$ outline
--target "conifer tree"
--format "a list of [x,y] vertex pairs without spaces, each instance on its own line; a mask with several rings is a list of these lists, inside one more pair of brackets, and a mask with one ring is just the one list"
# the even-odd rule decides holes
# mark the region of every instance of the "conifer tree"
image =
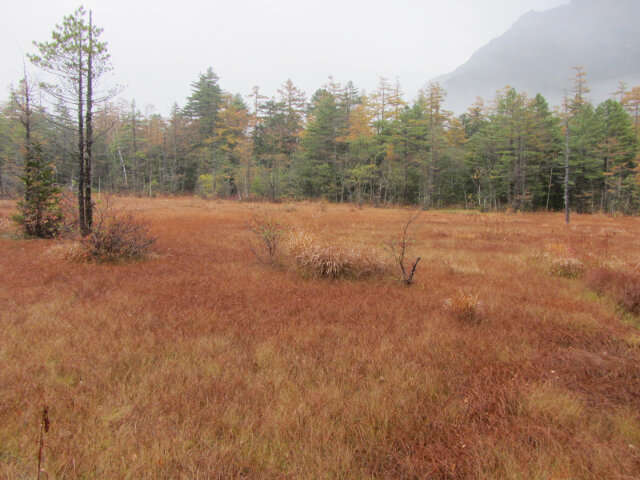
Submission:
[[24,131],[24,141],[23,146],[24,164],[23,173],[21,177],[24,187],[24,199],[17,203],[21,213],[15,216],[14,220],[21,225],[25,233],[29,236],[41,238],[50,238],[59,235],[62,222],[62,215],[58,199],[59,190],[55,184],[51,165],[44,163],[42,147],[40,143],[34,139],[32,95],[32,87],[25,71],[25,76],[20,83],[20,90],[13,93],[13,100],[19,111],[19,119]]
[[59,201],[60,190],[54,182],[52,165],[44,162],[42,145],[35,140],[26,153],[24,172],[22,179],[25,191],[24,200],[17,203],[21,213],[15,218],[22,226],[27,235],[40,238],[51,238],[56,236],[60,233],[63,219]]

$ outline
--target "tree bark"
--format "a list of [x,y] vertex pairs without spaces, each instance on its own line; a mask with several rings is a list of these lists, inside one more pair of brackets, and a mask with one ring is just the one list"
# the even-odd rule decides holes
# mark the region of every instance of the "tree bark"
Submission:
[[565,100],[565,131],[566,129],[565,138],[565,169],[564,192],[565,216],[566,224],[570,224],[569,197],[569,144],[570,134],[569,127],[568,106]]
[[86,103],[86,112],[85,163],[85,167],[84,171],[85,177],[84,182],[85,194],[84,192],[85,211],[86,233],[90,233],[92,228],[93,213],[92,210],[93,205],[92,200],[92,156],[93,134],[92,113],[93,97],[93,80],[92,57],[93,44],[92,29],[92,13],[90,9],[89,14],[89,35],[88,39],[89,43],[87,62],[87,80]]
[[88,235],[89,231],[87,226],[86,217],[85,188],[84,189],[85,175],[85,157],[84,126],[84,103],[83,98],[84,88],[83,81],[84,83],[83,75],[82,34],[80,31],[79,38],[79,46],[78,50],[79,62],[77,88],[78,86],[78,164],[79,168],[78,181],[78,195],[79,221],[81,234],[84,236]]

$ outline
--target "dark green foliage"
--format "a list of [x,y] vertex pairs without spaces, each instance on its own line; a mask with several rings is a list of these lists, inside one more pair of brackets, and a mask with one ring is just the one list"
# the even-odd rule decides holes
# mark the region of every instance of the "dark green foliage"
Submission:
[[[290,198],[315,198],[377,206],[392,204],[417,205],[425,209],[451,206],[487,210],[537,211],[563,209],[565,202],[565,152],[568,152],[569,176],[567,195],[569,208],[580,212],[635,213],[640,207],[638,122],[632,122],[629,112],[637,114],[640,94],[620,96],[625,105],[610,99],[596,107],[589,102],[586,72],[576,67],[575,85],[564,109],[553,110],[542,95],[531,96],[507,87],[486,105],[480,98],[461,116],[444,110],[446,93],[437,82],[429,84],[410,104],[403,100],[399,83],[392,85],[383,77],[376,90],[367,95],[350,82],[342,85],[332,78],[307,101],[304,94],[288,79],[273,98],[264,98],[254,86],[249,107],[241,96],[224,90],[211,67],[192,84],[192,91],[183,109],[176,103],[168,117],[112,104],[101,115],[102,132],[94,138],[95,164],[90,186],[109,191],[123,191],[149,195],[201,192],[212,198],[262,198],[277,201]],[[74,188],[88,176],[76,175],[70,167],[74,153],[71,110],[61,102],[53,113],[37,112],[56,121],[39,123],[37,138],[48,138],[46,155],[55,162],[57,180]],[[6,178],[15,148],[8,114],[0,125],[0,135],[13,145],[0,145],[0,195],[3,185],[15,184],[15,178]]]
[[59,203],[59,195],[60,191],[54,182],[52,166],[44,161],[40,143],[34,143],[31,147],[25,162],[23,180],[25,192],[24,200],[17,203],[21,213],[14,217],[15,221],[20,224],[24,231],[28,236],[40,238],[51,238],[60,234],[63,222],[62,212]]
[[219,78],[210,66],[205,74],[200,74],[199,78],[197,82],[192,83],[192,93],[188,100],[184,110],[185,115],[197,121],[200,134],[202,139],[213,138],[215,134],[216,124],[216,120],[221,101],[222,94],[222,90],[218,84]]

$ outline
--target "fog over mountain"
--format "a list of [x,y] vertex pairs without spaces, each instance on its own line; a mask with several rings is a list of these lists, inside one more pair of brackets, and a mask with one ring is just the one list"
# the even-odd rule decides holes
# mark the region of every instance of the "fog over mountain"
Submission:
[[542,93],[552,105],[560,104],[565,90],[572,88],[573,66],[583,66],[586,71],[593,102],[601,102],[617,89],[618,81],[623,81],[630,86],[640,85],[640,29],[637,24],[640,17],[640,0],[572,0],[569,4],[541,12],[532,11],[522,16],[507,32],[476,51],[467,62],[453,72],[433,79],[440,82],[447,92],[446,108],[462,114],[480,95],[488,104],[494,97],[496,91],[508,85],[532,95]]

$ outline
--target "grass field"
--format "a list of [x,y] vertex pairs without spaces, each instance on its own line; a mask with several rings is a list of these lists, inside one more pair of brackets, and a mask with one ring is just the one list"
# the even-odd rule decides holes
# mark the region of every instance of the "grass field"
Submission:
[[390,275],[332,280],[301,273],[286,255],[274,267],[256,260],[249,243],[256,240],[246,226],[254,215],[266,212],[288,227],[289,237],[307,231],[325,245],[341,245],[384,257],[383,244],[400,233],[408,215],[404,210],[303,203],[292,205],[254,204],[183,199],[119,199],[148,222],[158,239],[148,261],[115,265],[76,263],[64,257],[68,242],[17,239],[7,218],[15,203],[0,201],[0,478],[36,479],[39,423],[43,404],[49,405],[50,429],[45,438],[43,467],[49,478],[350,479],[428,478],[583,479],[640,479],[640,334],[638,318],[621,307],[615,295],[592,288],[591,272],[603,266],[634,276],[640,262],[640,219],[576,215],[567,227],[561,214],[487,214],[456,212],[423,212],[416,223],[414,253],[421,256],[413,286],[405,287]]

